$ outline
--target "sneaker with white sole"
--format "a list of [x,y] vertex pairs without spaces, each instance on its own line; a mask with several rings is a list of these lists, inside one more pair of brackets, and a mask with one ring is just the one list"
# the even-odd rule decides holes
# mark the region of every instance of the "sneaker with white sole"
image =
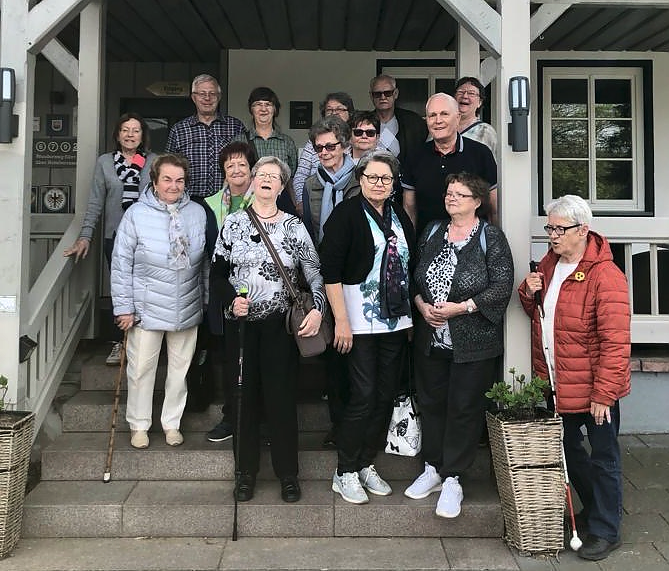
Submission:
[[404,495],[412,499],[422,499],[427,497],[431,494],[442,490],[442,479],[434,467],[425,461],[425,469],[405,491]]
[[447,518],[456,518],[461,512],[461,503],[463,500],[463,492],[458,477],[447,477],[442,484],[442,490],[437,503],[436,511],[436,515]]
[[137,430],[138,431],[132,430],[131,433],[131,446],[138,449],[146,449],[149,445],[149,439],[147,431]]
[[115,366],[120,364],[121,360],[121,353],[123,349],[123,342],[114,342],[110,353],[106,359],[105,364],[111,366]]
[[373,464],[369,466],[362,468],[359,473],[359,479],[361,484],[366,490],[375,495],[386,496],[392,494],[392,489],[386,481],[381,478],[375,469]]
[[361,504],[368,503],[369,500],[367,495],[360,482],[359,477],[357,472],[346,472],[339,476],[336,470],[333,477],[332,490],[335,492],[339,493],[345,501],[355,504]]
[[166,444],[170,446],[178,446],[182,444],[184,440],[182,435],[179,430],[175,429],[165,429]]

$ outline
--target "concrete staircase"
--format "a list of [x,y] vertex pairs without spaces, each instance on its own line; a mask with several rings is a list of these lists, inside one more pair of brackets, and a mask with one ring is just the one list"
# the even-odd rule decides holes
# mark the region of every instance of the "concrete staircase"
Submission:
[[[151,444],[147,450],[131,449],[125,417],[125,391],[122,396],[110,484],[102,483],[113,397],[112,389],[118,369],[104,365],[104,346],[83,359],[80,391],[62,406],[62,435],[42,453],[42,479],[26,498],[22,536],[26,538],[222,537],[229,537],[232,530],[234,467],[231,440],[218,444],[206,442],[205,434],[219,419],[221,407],[212,405],[206,413],[186,413],[182,421],[185,443],[176,449],[166,446],[162,432],[150,432]],[[279,484],[272,473],[268,450],[264,452],[254,500],[239,505],[239,537],[412,537],[499,538],[503,531],[501,509],[489,467],[488,450],[482,448],[473,467],[463,479],[465,498],[461,516],[451,521],[434,515],[436,495],[417,501],[404,497],[403,490],[422,469],[419,460],[378,453],[376,468],[391,484],[395,493],[385,498],[372,496],[368,505],[351,506],[331,491],[331,477],[336,464],[336,452],[320,447],[329,423],[326,403],[319,400],[323,366],[317,361],[302,363],[300,372],[303,400],[299,405],[301,502],[289,505],[280,500]],[[159,419],[154,416],[154,426],[160,427]]]

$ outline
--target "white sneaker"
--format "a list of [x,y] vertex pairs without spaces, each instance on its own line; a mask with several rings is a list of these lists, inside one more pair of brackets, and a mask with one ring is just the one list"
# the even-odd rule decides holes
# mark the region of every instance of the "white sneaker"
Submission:
[[443,481],[442,490],[436,508],[436,515],[447,518],[456,518],[461,512],[461,503],[463,499],[463,493],[462,488],[459,483],[458,477],[448,477]]
[[369,500],[367,495],[360,482],[359,477],[357,472],[346,472],[341,476],[339,476],[336,470],[333,477],[332,490],[335,492],[339,493],[345,501],[355,504],[361,504],[368,503]]
[[134,431],[134,429],[131,433],[131,446],[138,449],[143,449],[149,447],[149,439],[147,431],[140,431],[142,430]]
[[110,353],[106,359],[106,365],[113,366],[119,365],[121,361],[121,353],[123,349],[123,342],[114,342]]
[[412,499],[422,499],[428,497],[429,495],[442,489],[442,480],[435,467],[426,462],[425,463],[425,469],[405,491],[404,495]]
[[184,440],[182,435],[179,430],[175,429],[165,429],[166,443],[170,446],[178,446],[182,444]]
[[360,483],[366,490],[375,495],[386,496],[392,494],[392,489],[387,482],[380,477],[375,469],[373,464],[368,467],[365,467],[360,470],[359,477]]

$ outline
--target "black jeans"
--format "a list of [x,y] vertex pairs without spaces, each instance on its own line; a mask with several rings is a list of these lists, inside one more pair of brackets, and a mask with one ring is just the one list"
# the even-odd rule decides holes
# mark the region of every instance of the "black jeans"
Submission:
[[[241,472],[256,475],[259,469],[260,439],[259,429],[264,402],[265,418],[269,426],[271,437],[271,455],[274,472],[278,478],[296,476],[298,471],[298,440],[296,390],[296,378],[293,364],[297,358],[297,350],[294,340],[285,330],[285,314],[279,317],[245,322],[243,374],[241,397],[242,401],[240,430],[237,435],[237,401],[226,411],[232,413],[235,429],[235,451],[238,437],[240,454],[238,460]],[[239,321],[226,321],[225,332],[226,350],[234,378],[239,379]]]
[[442,477],[458,476],[473,464],[483,426],[484,416],[488,401],[484,394],[492,385],[496,358],[466,363],[455,363],[452,359],[452,351],[437,352],[433,350],[429,357],[418,350],[414,353],[415,363],[417,401],[422,415],[422,452],[423,460],[436,468]]
[[350,390],[350,385],[348,371],[348,363],[347,356],[340,353],[331,345],[327,347],[324,357],[326,364],[326,390],[328,398],[328,405],[330,420],[333,427],[337,427],[341,421],[345,407],[349,400]]
[[407,342],[407,330],[387,333],[354,335],[352,349],[348,356],[350,395],[337,430],[338,462],[338,473],[355,472],[373,463],[374,458],[384,442],[392,412],[393,402],[398,390],[403,350]]
[[[584,507],[584,514],[587,518],[589,533],[605,539],[610,542],[616,542],[620,537],[620,527],[622,515],[622,478],[620,450],[617,437],[620,423],[620,415],[619,402],[610,408],[611,421],[598,426],[590,413],[563,414],[564,437],[563,441],[569,477]],[[583,446],[584,437],[581,431],[582,426],[586,427],[591,453],[587,452]]]

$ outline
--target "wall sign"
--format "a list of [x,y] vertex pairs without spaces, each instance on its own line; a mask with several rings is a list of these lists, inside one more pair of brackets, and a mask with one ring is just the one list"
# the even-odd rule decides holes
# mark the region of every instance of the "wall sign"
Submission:
[[313,103],[312,101],[290,101],[290,112],[289,129],[308,129],[312,126]]
[[71,185],[41,185],[39,189],[38,212],[45,214],[56,213],[67,213],[70,211]]
[[46,135],[50,137],[66,137],[70,136],[70,119],[69,115],[61,114],[46,114]]
[[57,168],[76,167],[77,142],[77,138],[61,138],[57,139],[45,138],[35,138],[33,141],[33,167],[52,167]]

